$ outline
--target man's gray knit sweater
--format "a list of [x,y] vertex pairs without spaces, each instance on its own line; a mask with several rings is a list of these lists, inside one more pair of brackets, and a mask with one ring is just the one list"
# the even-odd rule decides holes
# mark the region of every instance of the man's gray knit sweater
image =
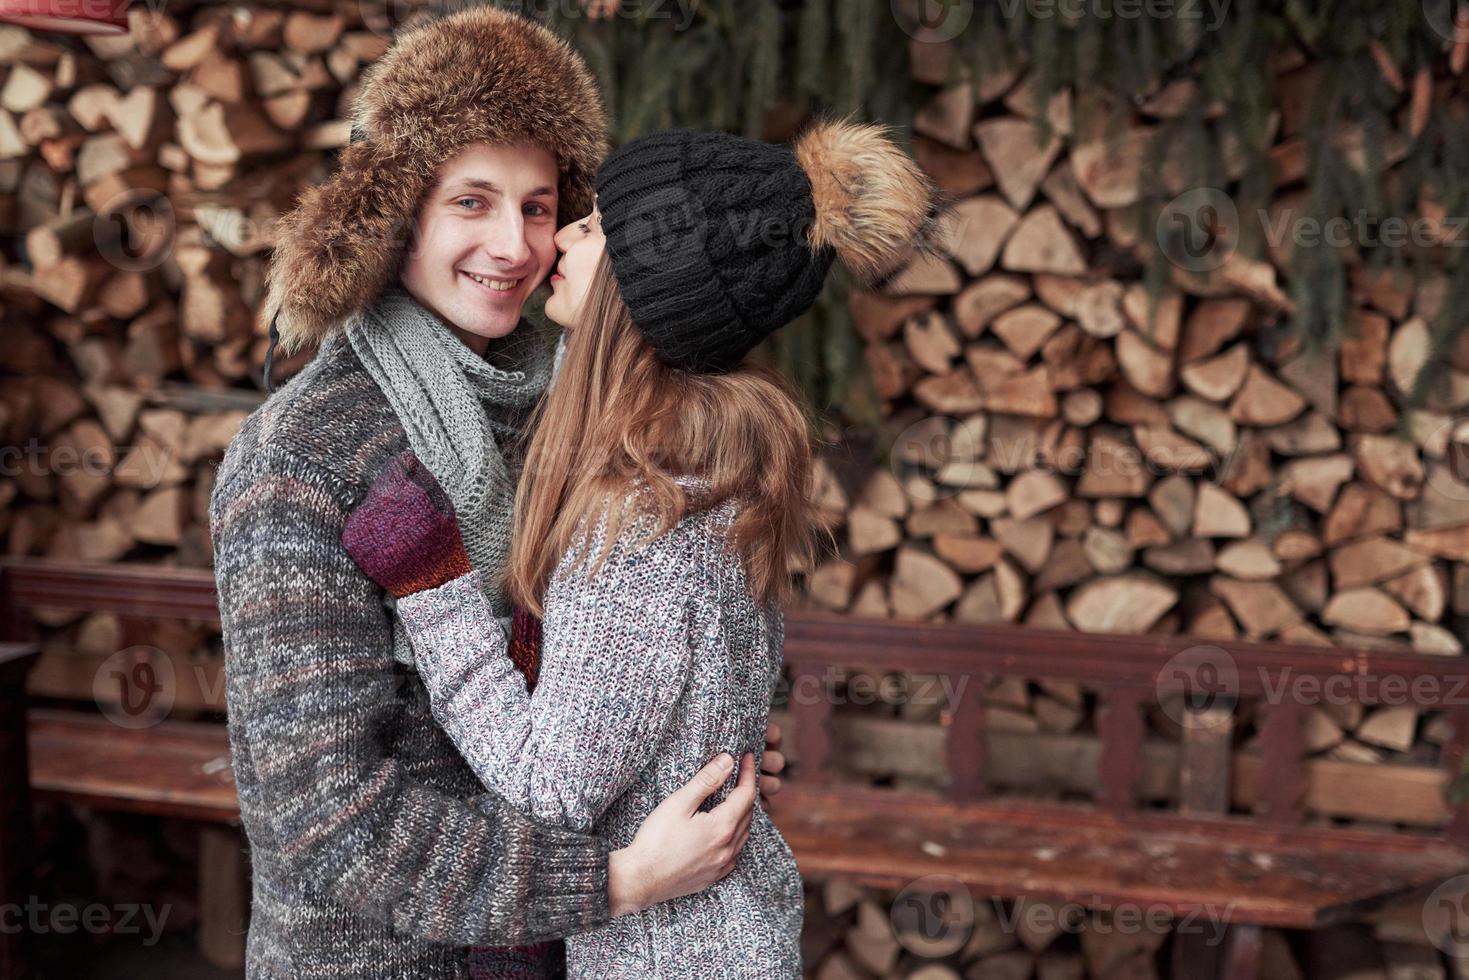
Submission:
[[251,850],[253,898],[246,967],[250,980],[351,980],[357,978],[465,978],[469,945],[525,943],[582,931],[607,922],[607,845],[583,834],[538,825],[483,790],[431,715],[428,696],[418,677],[394,662],[392,623],[380,589],[363,575],[340,544],[344,521],[388,462],[407,447],[402,425],[348,344],[338,337],[328,340],[314,361],[246,421],[221,464],[210,512],[226,658],[228,723],[241,815]]
[[[579,554],[601,552],[605,522],[563,558],[546,592],[539,680],[532,698],[513,662],[475,571],[398,603],[437,717],[486,786],[546,824],[602,834],[614,848],[630,843],[642,821],[664,797],[684,784],[713,754],[761,752],[771,697],[781,664],[783,632],[779,605],[760,603],[750,594],[739,558],[728,546],[725,531],[735,510],[730,503],[685,517],[671,532],[641,545],[653,523],[646,515],[622,531],[602,566],[591,573]],[[758,804],[748,843],[731,874],[704,892],[669,901],[566,940],[571,978],[656,978],[664,980],[781,980],[800,977],[801,883],[791,850]]]

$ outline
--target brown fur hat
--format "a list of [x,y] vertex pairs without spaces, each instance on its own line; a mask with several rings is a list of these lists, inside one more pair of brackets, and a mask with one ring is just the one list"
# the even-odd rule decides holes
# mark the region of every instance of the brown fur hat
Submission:
[[320,342],[349,315],[372,304],[396,274],[420,203],[442,164],[473,143],[535,143],[550,149],[560,167],[559,208],[562,223],[591,210],[595,172],[606,152],[606,117],[595,79],[579,54],[563,39],[521,15],[490,7],[476,7],[418,26],[403,34],[365,73],[355,108],[353,140],[340,155],[338,171],[324,183],[307,189],[280,223],[267,279],[266,316],[277,323],[283,348],[289,353]]

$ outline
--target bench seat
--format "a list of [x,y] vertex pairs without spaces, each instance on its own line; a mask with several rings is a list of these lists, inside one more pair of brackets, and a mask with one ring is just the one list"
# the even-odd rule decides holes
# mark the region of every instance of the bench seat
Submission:
[[238,826],[239,814],[226,730],[219,724],[167,721],[137,730],[124,729],[101,715],[56,709],[33,709],[28,713],[31,788],[38,797],[60,799],[100,809],[136,812]]
[[842,877],[876,887],[901,888],[928,874],[953,877],[977,896],[1026,897],[1096,907],[1127,905],[1169,909],[1173,915],[1291,928],[1313,928],[1353,919],[1469,870],[1469,856],[1438,841],[1349,830],[1298,828],[1276,830],[1223,818],[1190,820],[1135,812],[1124,815],[1006,801],[947,802],[941,798],[855,787],[802,785],[789,780],[770,807],[806,878]]

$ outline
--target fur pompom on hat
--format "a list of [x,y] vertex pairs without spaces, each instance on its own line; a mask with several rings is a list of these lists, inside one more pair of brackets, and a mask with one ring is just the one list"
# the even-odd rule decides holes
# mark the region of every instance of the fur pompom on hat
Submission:
[[817,298],[833,260],[839,260],[865,285],[875,285],[903,267],[915,248],[928,245],[944,208],[931,182],[880,126],[829,120],[815,125],[789,146],[707,132],[675,131],[640,137],[614,151],[597,175],[597,201],[614,276],[639,332],[667,364],[693,371],[718,372],[731,370],[763,339],[807,310]]
[[419,206],[439,167],[470,145],[531,143],[544,146],[559,162],[559,218],[567,221],[591,210],[593,177],[606,152],[606,117],[595,79],[582,58],[565,40],[519,14],[491,7],[476,7],[411,28],[365,72],[354,115],[352,142],[341,152],[338,170],[324,183],[307,189],[280,223],[267,279],[266,316],[277,325],[284,350],[294,351],[320,342],[350,315],[372,304],[395,276]]

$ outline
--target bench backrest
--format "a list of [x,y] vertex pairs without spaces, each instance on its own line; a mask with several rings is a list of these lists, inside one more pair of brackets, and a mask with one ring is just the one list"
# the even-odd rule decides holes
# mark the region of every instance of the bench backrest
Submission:
[[[1165,695],[1181,695],[1184,715],[1178,790],[1179,814],[1192,818],[1228,813],[1234,752],[1232,714],[1237,704],[1255,698],[1265,711],[1259,734],[1258,790],[1252,820],[1284,828],[1305,822],[1309,751],[1304,730],[1304,715],[1315,700],[1347,694],[1365,704],[1390,704],[1443,710],[1453,730],[1439,755],[1446,785],[1459,773],[1469,735],[1469,659],[1377,650],[1362,650],[1151,635],[1104,635],[1016,627],[870,620],[803,611],[786,617],[785,658],[792,675],[790,707],[801,780],[824,782],[831,775],[833,698],[809,695],[825,689],[832,667],[939,674],[954,680],[945,689],[956,693],[946,713],[944,742],[951,800],[976,800],[986,796],[986,692],[991,678],[1003,676],[1072,681],[1096,692],[1099,701],[1097,803],[1105,811],[1142,814],[1138,785],[1144,769],[1145,710]],[[1445,801],[1446,821],[1430,837],[1469,846],[1469,803]]]
[[[1234,751],[1231,714],[1236,703],[1254,697],[1264,704],[1254,819],[1283,828],[1304,822],[1308,772],[1303,720],[1313,691],[1330,691],[1344,681],[1363,702],[1406,704],[1422,709],[1443,709],[1453,730],[1441,753],[1441,769],[1457,775],[1469,736],[1469,660],[1395,652],[1194,639],[1175,636],[1113,636],[1012,627],[872,620],[795,610],[786,615],[785,657],[792,675],[788,713],[793,729],[794,781],[819,785],[833,777],[831,671],[836,668],[943,675],[954,695],[943,721],[949,798],[960,801],[981,799],[987,794],[986,693],[990,679],[1003,675],[1076,682],[1096,692],[1102,710],[1098,720],[1097,805],[1121,814],[1140,810],[1139,784],[1144,768],[1145,709],[1164,693],[1185,697],[1178,793],[1179,813],[1191,816],[1225,815],[1229,807]],[[85,566],[15,559],[0,561],[0,639],[30,639],[26,611],[40,606],[115,614],[120,620],[125,645],[146,645],[153,620],[181,619],[219,625],[213,577],[209,570],[130,565]],[[1435,837],[1469,845],[1469,804],[1455,803]]]

